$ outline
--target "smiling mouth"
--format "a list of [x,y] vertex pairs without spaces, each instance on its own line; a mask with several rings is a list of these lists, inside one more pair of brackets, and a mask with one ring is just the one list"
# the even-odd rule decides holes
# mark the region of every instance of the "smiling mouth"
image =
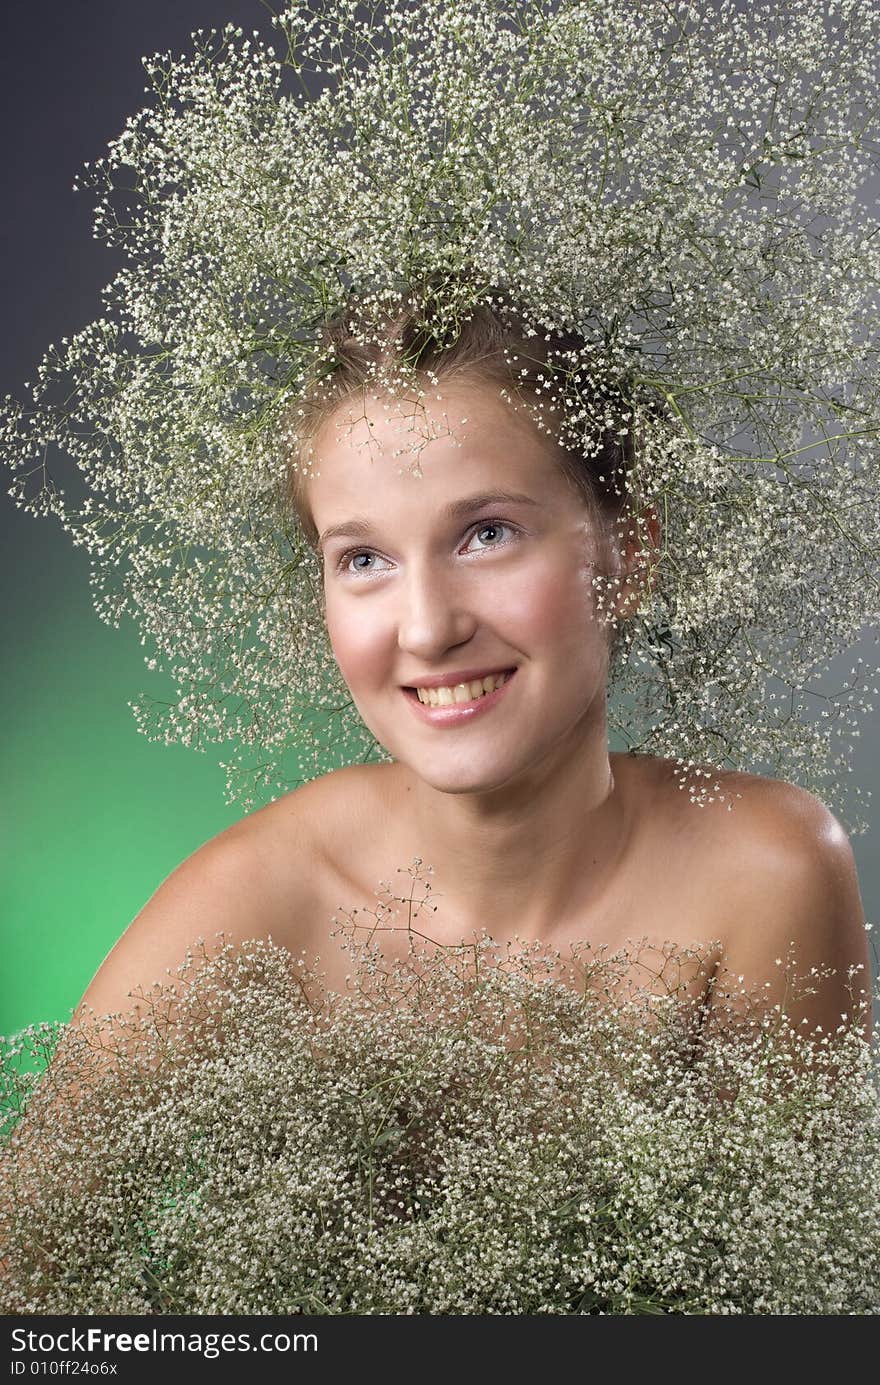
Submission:
[[513,677],[517,669],[513,667],[496,674],[464,683],[434,688],[405,687],[403,691],[426,707],[453,707],[457,705],[475,703],[495,692]]

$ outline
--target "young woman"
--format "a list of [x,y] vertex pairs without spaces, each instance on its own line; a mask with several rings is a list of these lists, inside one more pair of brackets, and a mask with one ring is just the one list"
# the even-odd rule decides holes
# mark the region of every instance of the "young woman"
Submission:
[[[634,962],[625,980],[649,988],[671,987],[696,1008],[700,1024],[728,1029],[731,1011],[757,986],[761,1006],[784,1002],[795,1022],[834,1031],[869,978],[864,920],[852,852],[838,821],[815,797],[794,786],[738,772],[716,776],[723,795],[699,807],[679,788],[672,760],[609,751],[605,708],[614,628],[605,616],[625,619],[639,599],[639,573],[662,553],[663,534],[651,508],[626,527],[608,481],[627,459],[612,441],[589,463],[560,451],[533,416],[500,396],[514,381],[503,346],[526,347],[478,313],[448,351],[422,357],[435,385],[422,401],[384,398],[364,388],[368,353],[337,324],[340,360],[328,396],[313,398],[300,431],[301,456],[292,459],[289,496],[306,537],[322,559],[324,614],[332,649],[359,714],[391,759],[322,775],[239,822],[202,846],[169,876],[116,943],[83,996],[72,1026],[136,1008],[200,940],[271,938],[318,968],[328,989],[343,992],[354,963],[332,928],[339,911],[370,911],[382,882],[395,883],[416,857],[431,867],[436,912],[416,919],[417,929],[444,946],[471,942],[485,930],[500,944],[538,940],[559,951],[565,981],[570,943],[629,953]],[[781,965],[791,945],[797,972],[833,967],[835,974],[792,1004]],[[403,920],[372,936],[389,960],[410,950]],[[76,1098],[79,1078],[46,1088],[49,1106]],[[610,603],[603,610],[596,575],[609,578]],[[40,1202],[24,1180],[14,1196]],[[850,967],[857,967],[854,996],[846,985]],[[0,1256],[0,1286],[11,1272]]]
[[[846,970],[858,966],[857,991],[870,977],[863,911],[851,846],[837,819],[815,796],[793,785],[746,773],[716,773],[717,798],[700,807],[680,788],[673,760],[609,751],[606,710],[613,632],[640,601],[637,575],[662,559],[663,536],[656,510],[628,516],[614,481],[626,470],[628,446],[610,435],[589,462],[560,447],[527,409],[510,405],[512,390],[536,402],[521,362],[535,375],[547,357],[507,318],[480,307],[444,349],[423,345],[418,364],[431,386],[422,402],[386,398],[368,389],[369,366],[415,330],[403,307],[389,316],[385,345],[367,347],[351,334],[350,317],[329,323],[336,368],[304,409],[288,495],[308,541],[322,559],[325,620],[335,658],[362,720],[391,757],[390,763],[353,766],[318,778],[249,816],[204,845],[165,881],[109,954],[82,999],[101,1014],[128,1007],[133,988],[163,980],[198,936],[271,937],[293,951],[319,957],[330,989],[343,989],[351,960],[329,934],[338,910],[370,910],[378,890],[417,857],[433,868],[432,895],[439,908],[418,925],[441,943],[463,942],[485,928],[497,941],[540,939],[564,952],[577,939],[613,950],[636,938],[705,949],[712,963],[689,983],[711,1009],[726,993],[718,978],[761,989],[764,1003],[775,1006],[786,995],[783,962],[791,946],[798,973],[830,966],[837,974],[789,1009],[797,1020],[833,1030],[851,1006]],[[387,955],[406,952],[406,927],[376,935]],[[604,613],[593,578],[612,577]]]

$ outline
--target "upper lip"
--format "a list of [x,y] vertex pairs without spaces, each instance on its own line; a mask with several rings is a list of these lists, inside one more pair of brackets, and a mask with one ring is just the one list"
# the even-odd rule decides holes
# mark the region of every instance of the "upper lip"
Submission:
[[503,672],[511,672],[515,666],[499,666],[492,668],[476,668],[435,675],[429,675],[421,676],[411,684],[401,686],[412,688],[435,688],[443,686],[453,686],[460,683],[466,683]]

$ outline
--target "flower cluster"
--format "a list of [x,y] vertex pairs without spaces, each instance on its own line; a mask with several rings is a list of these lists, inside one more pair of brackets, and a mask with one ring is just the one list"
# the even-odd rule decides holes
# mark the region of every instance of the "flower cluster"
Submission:
[[[650,499],[663,517],[663,553],[652,588],[615,650],[609,724],[632,748],[674,757],[695,771],[696,801],[705,801],[711,767],[756,765],[833,797],[846,764],[831,734],[856,728],[872,671],[858,661],[844,690],[821,690],[816,677],[876,619],[880,533],[876,316],[880,239],[868,185],[878,140],[880,10],[859,0],[772,0],[746,11],[734,0],[418,0],[388,0],[365,17],[356,0],[319,0],[275,15],[277,50],[232,28],[195,35],[190,57],[158,56],[146,63],[152,96],[85,179],[99,189],[95,229],[123,258],[98,318],[44,357],[28,404],[8,400],[0,434],[18,504],[56,517],[93,558],[96,612],[109,623],[135,618],[150,668],[169,671],[176,691],[170,705],[143,694],[132,706],[144,733],[202,748],[233,739],[226,791],[251,806],[259,789],[283,790],[323,769],[384,753],[361,721],[335,666],[321,615],[321,568],[286,503],[290,421],[304,392],[332,366],[322,348],[324,324],[352,298],[376,308],[431,281],[424,326],[438,340],[501,287],[542,336],[575,329],[587,347],[546,382],[564,403],[564,441],[589,450],[597,387],[621,378],[633,387],[631,412],[614,424],[639,439],[632,497]],[[403,360],[398,378],[377,381],[386,392],[432,386]],[[80,471],[69,496],[55,469],[59,453]]]
[[[573,944],[570,958],[544,946],[440,945],[413,924],[424,902],[409,894],[406,955],[388,956],[374,939],[399,911],[381,902],[364,941],[351,914],[338,927],[353,960],[347,989],[330,991],[317,969],[269,940],[199,948],[168,982],[141,994],[141,1011],[77,1024],[34,1027],[5,1042],[2,1075],[7,1109],[0,1154],[0,1311],[36,1314],[641,1314],[872,1314],[880,1312],[880,1092],[877,1054],[854,1023],[826,1035],[797,1033],[783,1012],[769,1013],[744,993],[720,1023],[706,1023],[706,956],[640,940],[612,954]],[[45,1072],[25,1071],[25,1056],[49,1058]]]

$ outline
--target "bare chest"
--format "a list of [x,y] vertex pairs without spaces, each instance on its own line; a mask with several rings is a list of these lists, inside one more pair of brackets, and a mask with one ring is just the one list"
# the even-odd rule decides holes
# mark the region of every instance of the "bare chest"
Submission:
[[498,958],[537,944],[558,960],[553,969],[558,978],[579,989],[601,981],[662,995],[671,992],[695,1004],[703,1000],[723,952],[724,925],[717,906],[718,891],[698,809],[673,785],[666,812],[653,814],[639,825],[638,837],[626,863],[593,908],[571,913],[539,939],[522,938],[513,927],[500,936],[477,918],[465,928],[445,911],[435,878],[418,866],[406,831],[397,832],[386,814],[364,812],[365,805],[351,798],[321,815],[321,827],[311,859],[309,923],[302,945],[317,961],[326,989],[343,994],[354,971],[358,945],[369,943],[388,967],[411,964],[414,946],[424,957],[441,948],[467,951],[484,927],[498,946]]

